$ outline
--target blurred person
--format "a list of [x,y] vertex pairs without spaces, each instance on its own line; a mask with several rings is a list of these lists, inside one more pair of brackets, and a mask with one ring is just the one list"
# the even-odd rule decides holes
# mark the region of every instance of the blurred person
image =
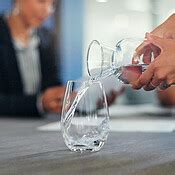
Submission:
[[52,42],[53,37],[45,30],[39,28],[43,23],[54,11],[54,0],[15,0],[11,14],[3,14],[0,18],[0,89],[0,115],[37,116],[44,114],[46,112],[57,113],[61,113],[62,104],[65,88],[62,86],[57,77],[57,71],[56,54]]
[[[159,100],[161,104],[167,106],[171,106],[175,105],[175,87],[171,86],[171,85],[175,84],[175,14],[173,14],[163,23],[156,28],[150,33],[146,33],[146,38],[147,40],[140,45],[136,50],[137,55],[142,55],[140,54],[144,53],[144,61],[146,64],[150,64],[145,72],[141,75],[140,76],[138,80],[131,83],[134,89],[139,89],[143,87],[144,89],[148,91],[153,90],[158,87],[159,90],[157,91]],[[153,52],[155,58],[151,63],[151,52]]]

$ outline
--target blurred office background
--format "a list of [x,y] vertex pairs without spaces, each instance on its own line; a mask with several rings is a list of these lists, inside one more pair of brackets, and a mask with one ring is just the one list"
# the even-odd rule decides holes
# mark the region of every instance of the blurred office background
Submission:
[[[61,78],[64,84],[71,79],[77,79],[86,74],[85,60],[88,45],[92,39],[98,39],[99,41],[107,43],[110,45],[115,45],[119,39],[130,37],[144,37],[145,32],[150,31],[156,26],[162,22],[171,14],[175,11],[175,4],[174,0],[121,0],[123,1],[117,0],[57,0],[56,10],[52,17],[51,16],[44,25],[55,33],[58,37],[53,42],[57,43],[60,70],[58,74]],[[139,103],[156,102],[155,92],[134,91],[128,87],[126,93],[122,96],[120,101],[124,103],[128,103],[132,104]],[[12,5],[12,0],[0,0],[0,13],[6,13],[10,12]]]

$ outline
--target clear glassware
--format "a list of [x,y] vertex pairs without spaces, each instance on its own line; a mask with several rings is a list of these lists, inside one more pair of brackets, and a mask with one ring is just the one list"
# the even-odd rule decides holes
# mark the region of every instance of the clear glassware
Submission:
[[88,151],[92,152],[100,150],[106,141],[108,136],[109,130],[109,115],[106,97],[102,84],[98,81],[94,82],[90,81],[68,81],[64,99],[62,111],[61,122],[61,128],[63,136],[65,143],[70,150],[79,152]]
[[[145,48],[140,56],[136,55],[136,49],[144,40],[140,39],[128,38],[122,40],[117,43],[116,47],[113,48],[103,44],[96,40],[94,40],[90,43],[87,54],[87,69],[88,73],[91,78],[92,79],[99,80],[108,77],[112,75],[116,75],[119,80],[124,84],[128,84],[132,81],[136,80],[146,69],[149,63],[145,63],[145,58],[146,52],[148,49],[149,45],[147,46],[147,50]],[[149,52],[150,62],[154,59],[154,56],[153,52]],[[132,63],[134,62],[135,64]]]

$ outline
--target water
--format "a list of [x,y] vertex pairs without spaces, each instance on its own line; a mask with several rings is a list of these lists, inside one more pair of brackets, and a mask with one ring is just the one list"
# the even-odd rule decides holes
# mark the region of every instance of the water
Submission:
[[97,74],[97,73],[90,77],[90,80],[93,81],[99,81],[112,75],[115,75],[119,80],[120,81],[125,84],[129,84],[129,83],[138,79],[141,74],[145,71],[148,65],[146,64],[140,64],[136,65],[132,64],[127,64],[129,65],[119,67],[117,68],[111,68],[105,69],[100,73]]
[[73,117],[78,104],[89,88],[89,85],[94,82],[97,81],[101,80],[112,75],[116,75],[121,82],[125,84],[129,84],[132,81],[134,81],[138,79],[141,74],[145,71],[148,65],[147,64],[143,64],[135,65],[131,64],[129,65],[113,69],[107,69],[103,71],[100,75],[95,75],[92,77],[90,77],[90,80],[86,81],[82,87],[81,87],[76,96],[71,106],[66,114],[66,119],[65,124],[66,122],[68,126]]
[[67,145],[71,150],[79,152],[88,151],[92,152],[97,151],[103,146],[106,140],[106,137],[104,140],[102,137],[102,139],[98,137],[90,138],[85,136],[80,139],[82,140],[69,139],[69,141]]
[[129,65],[117,68],[118,69],[107,69],[102,71],[101,75],[97,75],[97,74],[92,77],[81,86],[71,106],[66,114],[64,124],[63,134],[64,136],[66,145],[72,150],[81,152],[86,150],[87,151],[98,151],[103,145],[107,138],[109,131],[109,123],[108,116],[105,116],[105,114],[99,115],[99,113],[91,113],[87,114],[84,116],[75,116],[75,113],[78,105],[80,101],[84,96],[89,89],[91,84],[104,78],[108,77],[112,75],[116,75],[116,76],[119,80],[125,84],[129,84],[132,80],[133,81],[137,80],[142,73],[146,70],[147,66],[146,64],[142,64],[138,65]]
[[131,65],[124,66],[119,69],[119,71],[117,71],[114,73],[117,77],[119,80],[120,81],[125,84],[130,84],[132,82],[137,80],[140,76],[146,69],[148,65],[147,64],[143,64],[135,65],[131,64]]
[[93,152],[94,151],[98,151],[104,144],[107,139],[107,138],[109,131],[109,124],[107,120],[103,119],[103,120],[100,125],[95,125],[92,121],[92,124],[87,125],[85,124],[87,120],[85,118],[84,120],[84,125],[81,130],[79,130],[79,126],[80,122],[78,120],[75,124],[73,123],[69,129],[70,130],[66,133],[70,133],[66,135],[65,142],[66,144],[71,150],[83,152],[81,151],[89,151]]
[[[75,98],[70,107],[65,115],[65,119],[63,122],[62,128],[64,139],[66,144],[70,150],[83,152],[84,151],[98,151],[103,145],[107,138],[109,131],[109,119],[108,112],[104,111],[103,113],[99,113],[97,108],[97,110],[96,111],[90,112],[84,114],[80,113],[80,114],[76,113],[79,103],[86,93],[91,87],[91,83],[95,83],[90,80],[89,81],[85,81],[77,93]],[[88,101],[86,108],[88,109],[90,101]]]
[[89,84],[85,82],[85,84],[84,82],[85,86],[82,86],[78,92],[71,106],[68,111],[65,115],[66,115],[65,118],[65,124],[66,124],[65,126],[67,129],[70,125],[71,121],[74,116],[74,114],[78,104],[86,92],[89,88],[90,87],[86,84]]
[[113,69],[107,69],[103,71],[100,75],[95,75],[92,77],[90,77],[90,80],[86,81],[83,85],[79,90],[71,106],[66,114],[66,123],[69,123],[74,115],[76,109],[78,104],[82,98],[89,88],[90,84],[96,81],[102,80],[103,79],[112,75],[116,75],[121,82],[125,84],[129,84],[132,81],[134,81],[138,79],[141,74],[145,71],[148,65],[147,64],[143,64],[135,65],[131,64],[125,66]]

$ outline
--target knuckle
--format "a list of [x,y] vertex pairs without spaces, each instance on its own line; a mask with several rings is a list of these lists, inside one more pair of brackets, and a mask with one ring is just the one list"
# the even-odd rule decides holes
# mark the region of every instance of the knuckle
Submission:
[[173,38],[173,34],[172,31],[166,31],[163,36],[163,38],[172,39]]
[[164,31],[163,38],[166,38],[170,36],[170,32],[169,31],[166,31],[165,33]]
[[155,72],[155,75],[156,79],[160,81],[165,80],[166,76],[165,74],[160,71],[156,71],[158,72]]
[[145,79],[141,78],[140,78],[138,82],[139,84],[143,86],[143,85],[147,84],[145,82]]
[[155,72],[157,72],[158,71],[160,67],[158,61],[156,59],[153,65],[152,63],[152,68],[154,69],[151,69]]

